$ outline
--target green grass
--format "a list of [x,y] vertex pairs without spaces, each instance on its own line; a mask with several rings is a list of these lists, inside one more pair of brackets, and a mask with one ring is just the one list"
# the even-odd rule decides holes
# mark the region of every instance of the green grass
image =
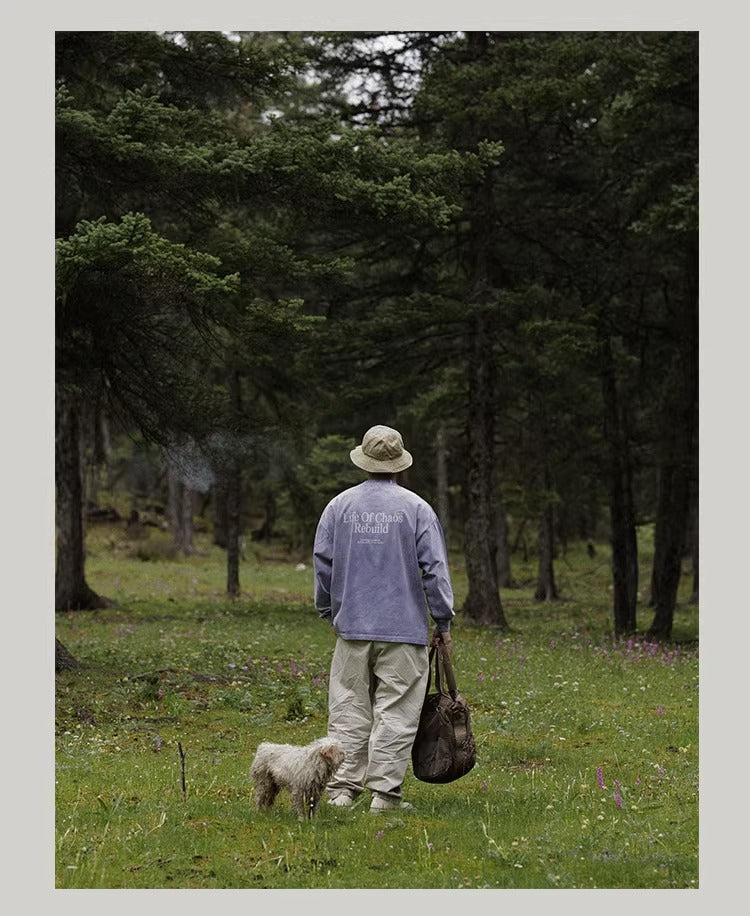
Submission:
[[[180,560],[140,560],[116,528],[100,527],[89,533],[87,570],[91,586],[117,601],[115,609],[57,615],[57,635],[87,667],[56,677],[56,887],[75,888],[691,888],[698,884],[698,609],[685,603],[690,582],[684,581],[672,644],[652,648],[641,637],[619,642],[612,639],[607,550],[601,547],[593,560],[576,544],[556,565],[563,601],[545,605],[532,602],[534,568],[515,563],[514,574],[522,586],[502,593],[511,632],[473,628],[459,615],[454,623],[455,666],[459,687],[470,704],[478,747],[478,766],[463,779],[445,786],[426,786],[408,772],[404,792],[417,810],[373,817],[366,798],[351,811],[323,806],[313,823],[297,823],[285,795],[270,813],[256,813],[248,769],[259,740],[303,743],[326,733],[326,678],[335,636],[311,608],[312,570],[261,552],[251,553],[241,569],[243,597],[231,603],[224,595],[224,554],[202,541],[202,555]],[[452,563],[458,607],[467,587],[458,557]],[[185,751],[186,794],[183,799],[178,741]],[[649,543],[644,539],[642,581],[648,582]],[[644,631],[652,619],[650,608],[639,608],[639,624]],[[147,542],[160,556],[157,532]]]

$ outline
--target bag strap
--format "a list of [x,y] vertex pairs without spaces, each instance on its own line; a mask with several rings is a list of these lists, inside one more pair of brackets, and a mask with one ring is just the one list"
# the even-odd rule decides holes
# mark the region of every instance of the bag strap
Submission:
[[439,656],[434,645],[429,650],[428,669],[428,679],[425,692],[425,698],[430,692],[430,688],[432,684],[433,668],[434,667],[436,689],[438,693],[444,693],[441,677],[439,662]]
[[442,666],[444,678],[448,688],[448,692],[453,700],[455,700],[458,692],[452,665],[447,650],[443,644],[439,643],[437,653],[435,646],[430,647],[428,666],[429,673],[425,696],[429,694],[430,688],[432,681],[433,661],[435,672],[435,682],[437,693],[445,693],[441,677],[441,666]]
[[434,662],[436,678],[436,683],[439,692],[439,672],[437,666],[436,651],[434,646],[430,648],[428,664],[428,679],[425,692],[426,697],[429,693],[432,682],[433,666],[433,662]]
[[[454,672],[447,648],[441,643],[439,643],[439,657],[449,692],[452,699],[455,700],[458,692]],[[436,663],[436,671],[439,669]]]

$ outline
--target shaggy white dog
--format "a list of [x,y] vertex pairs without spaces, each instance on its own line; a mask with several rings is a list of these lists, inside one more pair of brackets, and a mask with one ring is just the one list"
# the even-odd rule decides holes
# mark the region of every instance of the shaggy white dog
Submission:
[[345,753],[334,739],[326,737],[315,740],[307,746],[285,745],[264,742],[259,745],[250,772],[255,785],[256,804],[259,809],[270,808],[282,788],[289,788],[293,810],[301,820],[313,816],[326,785],[345,759]]

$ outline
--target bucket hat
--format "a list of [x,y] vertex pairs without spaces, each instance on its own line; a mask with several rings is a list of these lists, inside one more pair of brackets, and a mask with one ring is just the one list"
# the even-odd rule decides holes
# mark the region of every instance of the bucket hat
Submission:
[[377,425],[372,427],[365,433],[361,444],[350,452],[351,461],[358,467],[372,473],[396,473],[410,467],[413,461],[412,456],[404,447],[402,436],[397,430],[383,425]]

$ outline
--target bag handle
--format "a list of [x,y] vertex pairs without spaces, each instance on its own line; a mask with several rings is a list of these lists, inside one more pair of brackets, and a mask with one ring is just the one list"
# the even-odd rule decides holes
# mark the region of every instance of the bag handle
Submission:
[[455,700],[458,692],[454,672],[447,648],[441,642],[439,645],[439,658],[442,665],[449,692],[452,699]]
[[[433,666],[433,661],[435,658],[435,648],[434,646],[430,648],[428,663],[428,679],[425,692],[426,697],[429,693],[432,682]],[[437,669],[437,662],[435,662],[436,674],[436,683],[439,676]]]
[[439,643],[437,648],[433,645],[430,650],[429,657],[429,671],[426,695],[428,694],[431,686],[433,661],[435,670],[435,682],[436,688],[439,693],[447,693],[443,688],[441,677],[441,665],[443,670],[443,674],[448,688],[448,692],[453,700],[455,700],[458,692],[454,673],[447,649],[442,643]]

